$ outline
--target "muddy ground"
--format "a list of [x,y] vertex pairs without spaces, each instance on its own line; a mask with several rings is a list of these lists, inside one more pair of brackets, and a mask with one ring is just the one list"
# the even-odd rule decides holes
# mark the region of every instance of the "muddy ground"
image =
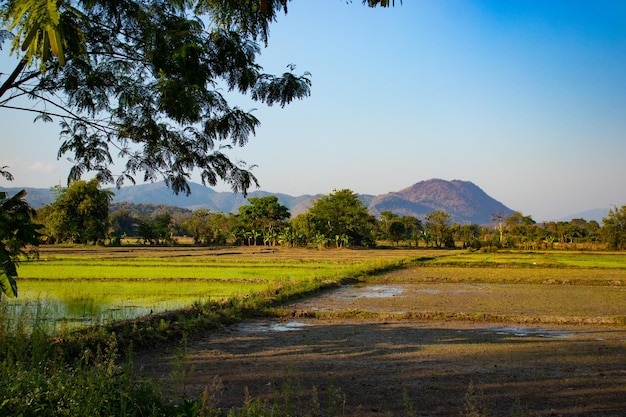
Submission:
[[[291,415],[310,415],[319,410],[319,415],[370,416],[448,416],[471,415],[471,411],[489,409],[489,415],[563,416],[626,416],[626,328],[595,325],[567,326],[451,321],[413,321],[388,319],[310,319],[296,317],[305,311],[358,308],[362,305],[376,305],[377,311],[398,312],[398,299],[405,306],[411,304],[390,286],[372,288],[347,287],[287,306],[297,316],[288,320],[256,320],[199,335],[181,345],[142,354],[137,357],[137,364],[142,374],[160,379],[170,393],[198,398],[204,390],[215,395],[217,406],[226,409],[243,405],[246,397],[287,404]],[[370,296],[361,296],[364,291],[370,291]]]

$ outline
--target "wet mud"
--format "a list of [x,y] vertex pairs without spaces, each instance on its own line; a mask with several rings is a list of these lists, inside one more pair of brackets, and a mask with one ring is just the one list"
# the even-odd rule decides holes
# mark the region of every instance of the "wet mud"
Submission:
[[[412,321],[387,319],[321,319],[298,318],[287,320],[270,319],[250,321],[199,335],[188,341],[181,356],[181,346],[140,354],[137,359],[139,370],[145,375],[159,379],[171,394],[198,397],[206,390],[214,395],[217,407],[227,409],[243,405],[246,397],[289,403],[294,415],[312,415],[316,409],[322,415],[363,416],[439,416],[470,415],[471,411],[489,410],[489,415],[566,416],[623,416],[626,409],[626,328],[611,326],[573,326],[502,324],[453,321]],[[367,307],[374,311],[396,312],[418,307],[422,296],[452,296],[454,291],[466,294],[483,294],[494,289],[479,285],[460,285],[445,287],[403,284],[349,286],[284,307],[296,310],[325,310]]]

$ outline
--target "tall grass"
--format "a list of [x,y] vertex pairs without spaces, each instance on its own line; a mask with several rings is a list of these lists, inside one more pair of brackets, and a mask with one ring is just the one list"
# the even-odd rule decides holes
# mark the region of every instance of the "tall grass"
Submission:
[[118,365],[119,355],[115,335],[109,335],[106,342],[95,350],[85,346],[77,348],[80,354],[68,361],[64,353],[59,350],[51,337],[48,326],[39,312],[41,307],[35,304],[23,309],[19,317],[7,320],[7,304],[0,301],[0,416],[44,417],[72,416],[158,416],[175,415],[175,404],[166,399],[152,383],[134,378],[130,365]]

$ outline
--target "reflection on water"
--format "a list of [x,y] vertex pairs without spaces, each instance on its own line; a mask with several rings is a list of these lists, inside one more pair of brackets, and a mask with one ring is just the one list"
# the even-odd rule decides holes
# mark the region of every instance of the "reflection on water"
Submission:
[[566,331],[551,329],[533,328],[529,328],[510,326],[500,326],[496,327],[489,327],[482,330],[490,331],[500,335],[510,335],[518,337],[530,337],[553,338],[568,338],[572,336],[572,333]]
[[157,313],[172,309],[181,308],[187,305],[180,301],[165,300],[161,302],[153,302],[146,305],[139,305],[135,302],[124,303],[117,300],[113,302],[105,298],[99,299],[92,297],[79,295],[63,299],[55,298],[42,298],[32,299],[22,298],[1,300],[5,304],[7,317],[15,320],[25,320],[31,323],[44,323],[50,325],[55,330],[68,327],[78,327],[87,325],[108,323],[119,320],[131,319],[151,313]]
[[401,286],[379,285],[373,286],[362,286],[364,287],[352,286],[344,287],[336,291],[335,296],[349,298],[384,298],[396,296],[401,294],[405,291]]
[[298,321],[293,321],[281,322],[271,321],[262,323],[256,322],[249,322],[241,323],[236,327],[240,330],[246,332],[269,331],[276,331],[280,332],[287,331],[295,331],[300,330],[304,327],[309,326],[308,324]]

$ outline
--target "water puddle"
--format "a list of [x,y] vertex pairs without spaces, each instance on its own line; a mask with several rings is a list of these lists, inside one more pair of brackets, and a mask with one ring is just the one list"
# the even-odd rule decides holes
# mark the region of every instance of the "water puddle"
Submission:
[[277,332],[292,331],[296,331],[300,330],[304,327],[310,326],[310,325],[299,321],[277,322],[271,321],[273,322],[268,322],[258,323],[252,322],[242,323],[237,326],[237,329],[243,332],[258,332],[273,331]]
[[481,329],[484,330],[494,332],[495,334],[502,335],[506,335],[520,337],[529,337],[552,338],[568,338],[572,337],[572,333],[570,332],[559,330],[554,330],[538,328],[526,328],[511,326],[502,326],[498,327],[492,327]]
[[346,287],[338,290],[335,294],[337,297],[346,298],[384,298],[393,297],[401,294],[406,290],[400,286],[393,286],[379,285],[377,286],[353,287]]

